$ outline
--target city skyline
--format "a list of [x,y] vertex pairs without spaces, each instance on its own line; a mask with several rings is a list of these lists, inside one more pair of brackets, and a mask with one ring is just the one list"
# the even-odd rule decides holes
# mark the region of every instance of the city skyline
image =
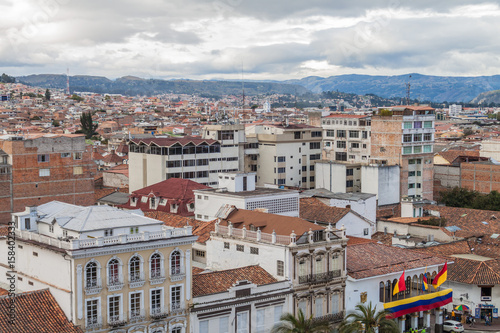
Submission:
[[16,76],[47,73],[64,74],[69,67],[71,75],[98,75],[113,78],[130,75],[146,78],[232,79],[273,80],[295,79],[313,75],[325,77],[344,74],[397,75],[415,72],[428,75],[465,76],[492,75],[500,73],[499,46],[491,42],[500,31],[496,21],[500,15],[500,6],[494,2],[446,1],[435,3],[425,0],[408,3],[400,0],[377,3],[366,1],[337,1],[333,6],[326,1],[300,2],[221,0],[207,2],[193,1],[100,2],[90,1],[83,3],[70,0],[18,1],[0,0],[0,14],[4,33],[0,39],[0,71]]

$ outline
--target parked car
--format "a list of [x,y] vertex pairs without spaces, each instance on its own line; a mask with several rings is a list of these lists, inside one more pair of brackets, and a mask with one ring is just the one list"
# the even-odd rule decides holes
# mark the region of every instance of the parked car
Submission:
[[462,324],[460,322],[452,320],[445,320],[443,324],[443,331],[446,332],[464,332],[464,328]]

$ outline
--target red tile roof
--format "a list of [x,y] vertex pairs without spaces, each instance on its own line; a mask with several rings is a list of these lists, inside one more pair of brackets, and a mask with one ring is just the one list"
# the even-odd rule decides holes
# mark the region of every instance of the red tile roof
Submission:
[[454,263],[449,265],[448,266],[448,274],[447,276],[448,280],[463,283],[475,285],[500,285],[500,259],[483,261],[479,261],[470,259],[458,258],[453,258]]
[[227,291],[231,287],[239,281],[246,280],[258,285],[262,285],[277,282],[275,278],[264,269],[257,265],[253,265],[239,268],[193,275],[193,297],[201,296],[211,294]]
[[205,189],[209,189],[210,187],[201,184],[187,179],[175,178],[171,178],[157,183],[132,192],[132,195],[145,196],[153,194],[157,197],[182,200],[189,199],[194,199],[194,195],[193,190]]
[[197,243],[205,243],[210,237],[210,232],[215,230],[215,224],[216,220],[209,222],[204,222],[196,220],[192,218],[169,213],[160,211],[148,211],[150,212],[145,212],[145,216],[162,221],[165,225],[177,228],[181,228],[188,225],[193,227],[192,231],[194,235],[198,236]]
[[253,225],[260,228],[261,232],[271,234],[274,230],[278,236],[279,235],[289,236],[293,231],[297,235],[297,239],[302,235],[310,230],[325,230],[323,226],[316,225],[301,218],[295,217],[291,217],[254,211],[239,209],[234,209],[229,215],[227,219],[223,219],[220,224],[227,226],[229,221],[232,223],[234,228],[242,229],[244,224],[248,230],[251,225]]
[[424,267],[430,265],[444,264],[446,260],[427,253],[397,247],[393,247],[375,243],[363,243],[348,246],[346,249],[346,262],[348,275],[356,279],[364,278],[387,274],[415,268]]
[[349,208],[342,208],[329,206],[323,203],[315,198],[300,198],[300,218],[310,221],[316,221],[326,223],[330,223],[334,225],[352,210]]
[[11,301],[8,296],[0,296],[0,332],[25,333],[30,333],[34,332],[41,333],[81,333],[82,331],[69,322],[59,305],[48,289],[41,290],[17,294],[15,298],[15,325],[9,324],[9,308]]

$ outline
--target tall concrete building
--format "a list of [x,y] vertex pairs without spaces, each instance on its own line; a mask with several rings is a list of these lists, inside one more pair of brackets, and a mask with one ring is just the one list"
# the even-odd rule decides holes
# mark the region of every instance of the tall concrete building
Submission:
[[401,169],[400,176],[400,196],[421,197],[429,200],[433,200],[433,156],[435,109],[428,106],[408,106],[396,106],[388,110],[382,110],[371,118],[371,160],[390,165],[399,165]]
[[322,119],[323,137],[323,159],[339,162],[354,163],[362,163],[367,164],[370,157],[370,153],[371,117],[363,115],[337,114],[333,114]]
[[12,212],[23,210],[25,206],[39,205],[54,200],[85,206],[94,204],[93,173],[95,165],[90,158],[90,153],[85,152],[85,140],[83,135],[66,135],[44,134],[40,133],[20,136],[8,135],[0,136],[0,223],[8,223]]
[[246,131],[247,143],[245,147],[245,172],[257,172],[257,185],[262,187],[266,184],[281,185],[309,189],[315,187],[315,178],[314,165],[316,161],[321,159],[322,128],[299,124],[260,124],[247,127]]

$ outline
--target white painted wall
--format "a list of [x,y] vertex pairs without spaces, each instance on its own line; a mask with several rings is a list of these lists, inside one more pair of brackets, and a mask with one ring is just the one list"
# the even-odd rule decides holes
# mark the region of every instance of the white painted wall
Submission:
[[379,206],[399,203],[400,197],[400,167],[396,165],[394,166],[389,166],[369,165],[367,166],[362,166],[361,175],[361,192],[366,193],[376,194]]
[[323,188],[336,193],[346,193],[346,165],[341,164],[337,163],[321,162],[316,162],[315,166],[316,178],[316,188]]
[[376,196],[374,196],[364,200],[346,200],[331,198],[329,205],[331,206],[345,208],[349,205],[352,210],[371,221],[374,222],[376,221],[376,215],[377,203]]
[[[346,229],[346,235],[349,236],[359,237],[369,239],[371,239],[371,235],[374,233],[376,228],[375,223],[371,224],[359,217],[352,213],[348,213],[341,219],[336,223],[335,228],[341,229],[343,225]],[[363,234],[365,229],[368,229],[368,235]]]

